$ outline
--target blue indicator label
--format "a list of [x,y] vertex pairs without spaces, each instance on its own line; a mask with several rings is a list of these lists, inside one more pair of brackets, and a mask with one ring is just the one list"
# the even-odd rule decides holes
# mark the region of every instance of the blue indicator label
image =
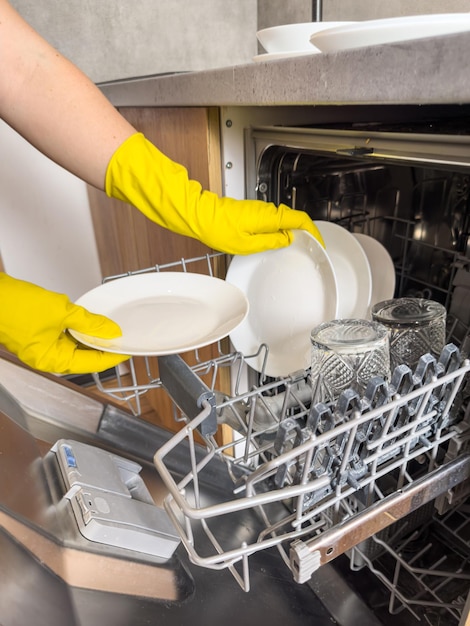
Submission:
[[71,448],[68,446],[64,445],[63,448],[66,458],[66,460],[68,467],[76,468],[77,464],[76,459],[73,453]]

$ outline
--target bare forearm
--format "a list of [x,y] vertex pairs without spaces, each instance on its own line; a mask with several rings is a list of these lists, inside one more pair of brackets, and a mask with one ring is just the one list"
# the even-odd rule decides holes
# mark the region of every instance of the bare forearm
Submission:
[[0,0],[0,57],[2,61],[0,72],[0,116],[38,149],[65,168],[96,187],[103,189],[107,165],[113,153],[135,130],[116,110],[107,100],[100,91],[84,74],[39,36],[12,8],[5,0]]

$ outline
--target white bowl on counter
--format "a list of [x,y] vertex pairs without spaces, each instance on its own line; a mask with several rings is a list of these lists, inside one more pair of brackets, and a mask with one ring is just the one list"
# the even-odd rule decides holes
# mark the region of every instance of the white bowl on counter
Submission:
[[353,23],[351,22],[332,22],[314,22],[287,24],[263,29],[257,32],[257,38],[259,42],[268,53],[279,53],[303,51],[308,51],[313,53],[320,51],[310,42],[310,38],[315,34],[331,28],[335,28]]

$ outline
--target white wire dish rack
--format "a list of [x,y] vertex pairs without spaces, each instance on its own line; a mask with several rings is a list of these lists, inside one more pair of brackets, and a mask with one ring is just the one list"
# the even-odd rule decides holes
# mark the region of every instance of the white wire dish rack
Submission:
[[[259,382],[247,390],[239,390],[247,354],[219,352],[218,356],[190,367],[177,355],[158,358],[159,378],[143,384],[118,385],[105,388],[96,376],[97,384],[108,394],[133,404],[138,414],[140,396],[152,388],[164,388],[173,400],[175,417],[182,421],[182,429],[155,453],[154,463],[169,492],[164,503],[192,562],[205,568],[229,569],[244,591],[250,589],[250,559],[261,550],[276,548],[297,582],[306,582],[318,568],[344,553],[350,554],[355,569],[373,562],[377,550],[372,542],[393,528],[394,536],[413,531],[414,517],[427,504],[443,515],[468,497],[465,484],[470,476],[470,452],[468,444],[470,413],[468,407],[470,362],[453,343],[447,344],[439,359],[424,354],[414,372],[404,365],[397,367],[389,382],[378,377],[371,379],[363,397],[352,390],[345,390],[335,405],[311,404],[310,370],[294,372],[289,376],[273,380],[260,375]],[[212,467],[230,477],[231,490],[206,497],[204,476]],[[220,368],[230,367],[234,391],[229,395],[221,395],[215,387]],[[190,469],[182,476],[173,474],[171,457],[182,448],[188,452]],[[254,516],[259,522],[257,533],[243,532],[242,515]],[[221,445],[216,433],[223,424],[232,428],[233,438]],[[215,254],[203,259],[212,274]],[[144,271],[173,269],[173,264]],[[191,267],[191,261],[183,261],[184,269]]]
[[469,504],[464,502],[444,515],[435,514],[421,520],[420,526],[410,533],[397,537],[389,536],[386,541],[378,535],[373,535],[369,543],[374,547],[376,554],[373,558],[363,553],[362,545],[356,547],[352,550],[363,559],[366,566],[380,581],[388,592],[387,609],[391,615],[397,615],[406,609],[421,623],[431,626],[449,626],[461,624],[462,617],[470,586],[470,558],[469,545],[470,511]]

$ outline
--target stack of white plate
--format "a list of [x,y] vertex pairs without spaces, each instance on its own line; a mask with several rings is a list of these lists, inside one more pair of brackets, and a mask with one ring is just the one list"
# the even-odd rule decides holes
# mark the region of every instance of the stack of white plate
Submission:
[[[395,286],[395,271],[390,255],[380,243],[367,235],[352,234],[337,224],[322,221],[316,222],[325,242],[326,250],[306,231],[294,231],[294,241],[289,247],[246,256],[235,256],[228,269],[226,281],[238,287],[247,297],[249,304],[249,314],[229,335],[236,350],[250,357],[246,360],[254,369],[272,377],[285,376],[295,371],[308,368],[310,364],[310,332],[317,324],[335,319],[369,319],[371,306],[377,302],[393,297]],[[262,344],[268,345],[268,352],[258,350]]]
[[[394,296],[395,277],[393,264],[387,252],[380,243],[365,235],[352,234],[337,224],[320,221],[317,225],[325,241],[326,249],[306,231],[294,231],[294,242],[286,248],[249,255],[233,257],[225,281],[211,276],[181,272],[157,272],[131,275],[105,283],[88,292],[78,299],[77,303],[92,312],[107,316],[119,324],[123,335],[113,339],[93,337],[71,328],[70,333],[82,344],[103,351],[138,356],[163,355],[190,351],[212,343],[229,335],[236,350],[243,353],[253,368],[272,377],[284,376],[310,366],[310,331],[321,322],[342,318],[369,318],[371,305]],[[264,343],[270,350],[259,350]]]
[[466,32],[470,31],[470,13],[449,13],[445,14],[431,14],[404,16],[372,20],[340,22],[317,22],[282,25],[261,30],[257,33],[258,42],[266,49],[266,54],[257,55],[253,61],[262,61],[309,54],[335,52],[357,48],[387,44]]
[[263,29],[257,32],[257,38],[262,47],[266,50],[266,53],[258,55],[253,58],[254,61],[263,61],[298,56],[315,54],[321,51],[310,42],[311,37],[320,32],[329,29],[353,23],[351,22],[306,22],[308,23],[287,24]]

